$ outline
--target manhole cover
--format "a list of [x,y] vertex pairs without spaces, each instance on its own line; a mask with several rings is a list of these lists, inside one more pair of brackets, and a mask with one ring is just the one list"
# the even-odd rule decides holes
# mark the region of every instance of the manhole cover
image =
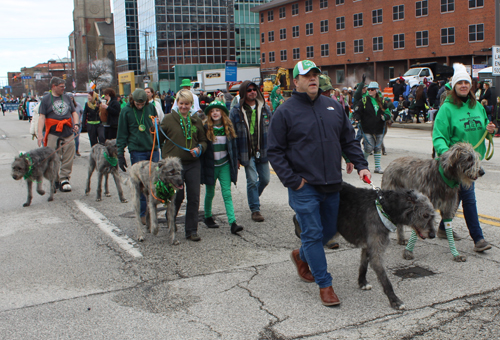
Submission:
[[393,274],[404,279],[413,279],[428,276],[434,275],[435,273],[427,269],[417,266],[412,267],[404,268],[396,270]]

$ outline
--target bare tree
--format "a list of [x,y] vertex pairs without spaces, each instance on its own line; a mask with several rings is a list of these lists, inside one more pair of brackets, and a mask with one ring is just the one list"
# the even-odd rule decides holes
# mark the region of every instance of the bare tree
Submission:
[[112,62],[108,59],[103,59],[99,60],[96,60],[91,63],[89,70],[89,80],[94,82],[97,90],[100,90],[109,87],[111,84],[113,79],[112,70]]

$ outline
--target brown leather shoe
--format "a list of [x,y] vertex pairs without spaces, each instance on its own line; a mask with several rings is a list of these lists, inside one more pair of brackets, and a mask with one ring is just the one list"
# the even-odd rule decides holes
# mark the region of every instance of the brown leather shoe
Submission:
[[261,215],[260,211],[254,211],[256,212],[252,212],[252,220],[256,221],[257,222],[262,222],[264,221],[264,217]]
[[324,288],[320,288],[320,297],[321,301],[324,306],[331,306],[338,305],[341,303],[340,302],[332,287],[333,286],[331,286]]
[[297,272],[300,278],[304,281],[310,283],[315,282],[314,278],[307,263],[301,260],[300,257],[299,253],[299,249],[297,249],[292,251],[290,256],[293,262],[297,269]]

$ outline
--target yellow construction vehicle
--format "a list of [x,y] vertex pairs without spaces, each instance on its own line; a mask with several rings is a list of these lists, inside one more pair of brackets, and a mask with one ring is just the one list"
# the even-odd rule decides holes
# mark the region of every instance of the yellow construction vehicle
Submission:
[[290,86],[290,78],[288,69],[282,68],[278,68],[275,74],[271,74],[267,76],[264,78],[263,89],[264,92],[268,92],[270,93],[275,85],[280,85],[282,91],[289,90]]

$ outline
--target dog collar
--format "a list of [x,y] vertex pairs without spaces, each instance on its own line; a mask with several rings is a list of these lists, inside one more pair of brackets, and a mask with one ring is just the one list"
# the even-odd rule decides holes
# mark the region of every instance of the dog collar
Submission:
[[447,178],[444,173],[444,170],[441,165],[439,158],[435,159],[437,160],[439,164],[439,168],[438,169],[442,179],[450,188],[455,188],[459,186],[459,182],[456,181],[451,179]]
[[397,228],[394,224],[390,219],[390,216],[384,211],[379,199],[377,198],[375,201],[376,208],[379,216],[382,222],[387,229],[391,232],[395,232]]
[[28,172],[25,173],[23,177],[24,180],[27,180],[31,178],[32,177],[33,169],[33,162],[29,154],[30,153],[24,153],[26,154],[20,153],[20,157],[25,157],[25,159],[27,159],[29,164],[28,167]]
[[167,185],[158,179],[155,183],[156,190],[156,194],[159,199],[163,200],[164,205],[166,205],[170,203],[173,196],[175,195],[176,191],[170,182],[168,185]]
[[104,157],[109,164],[114,167],[116,166],[118,162],[118,158],[116,157],[111,157],[105,152],[103,153]]

